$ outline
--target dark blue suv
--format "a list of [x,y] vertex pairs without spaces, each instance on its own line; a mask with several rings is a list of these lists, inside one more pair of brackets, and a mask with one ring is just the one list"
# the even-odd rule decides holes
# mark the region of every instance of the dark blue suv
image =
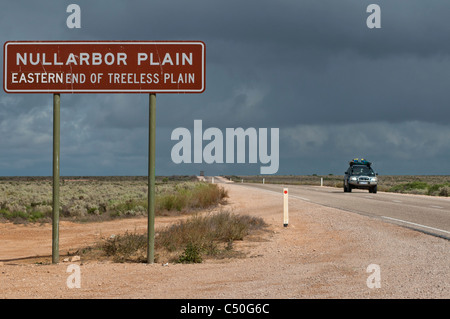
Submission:
[[372,163],[364,159],[355,158],[349,162],[349,167],[345,173],[344,178],[344,192],[350,192],[354,189],[368,189],[370,193],[377,193],[377,186],[378,182],[377,173],[375,173],[371,167]]

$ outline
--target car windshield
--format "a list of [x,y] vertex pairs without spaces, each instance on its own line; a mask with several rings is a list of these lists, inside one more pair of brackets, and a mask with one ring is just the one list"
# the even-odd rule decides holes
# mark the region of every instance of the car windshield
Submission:
[[360,175],[371,176],[375,176],[375,175],[374,171],[370,168],[366,166],[353,166],[352,171],[352,175]]

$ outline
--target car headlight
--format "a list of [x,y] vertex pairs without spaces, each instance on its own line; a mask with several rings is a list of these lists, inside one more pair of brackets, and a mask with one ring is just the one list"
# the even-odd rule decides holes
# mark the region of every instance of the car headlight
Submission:
[[353,181],[357,181],[357,177],[351,177],[350,180]]
[[371,177],[370,180],[372,182],[377,182],[377,178],[375,177]]

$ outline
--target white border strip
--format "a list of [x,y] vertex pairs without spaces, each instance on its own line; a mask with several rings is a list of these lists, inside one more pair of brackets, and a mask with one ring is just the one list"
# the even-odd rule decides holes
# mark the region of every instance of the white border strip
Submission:
[[420,227],[430,229],[436,231],[442,232],[445,233],[450,234],[450,232],[444,230],[431,227],[420,224],[415,223],[402,220],[394,218],[383,216],[380,217],[383,218],[387,219],[404,223]]
[[[205,89],[205,79],[206,75],[205,70],[205,44],[200,41],[183,41],[179,42],[165,41],[61,41],[36,41],[28,42],[13,41],[5,43],[4,49],[4,80],[7,79],[7,49],[8,45],[34,45],[38,44],[49,45],[56,45],[60,44],[64,45],[68,44],[75,45],[98,44],[132,44],[143,45],[156,44],[179,45],[187,44],[190,45],[202,45],[202,85],[201,89],[189,90],[165,89],[159,90],[92,90],[88,89],[80,90],[60,90],[56,93],[154,93],[152,92],[161,93],[202,93]],[[8,82],[4,82],[4,88],[7,93],[53,93],[53,90],[9,90],[7,87]]]

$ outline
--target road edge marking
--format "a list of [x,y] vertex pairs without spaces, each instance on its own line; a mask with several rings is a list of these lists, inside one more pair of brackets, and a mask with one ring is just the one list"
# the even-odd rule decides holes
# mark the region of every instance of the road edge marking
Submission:
[[436,231],[442,232],[445,233],[450,234],[450,232],[445,230],[440,229],[427,226],[420,224],[415,223],[407,221],[394,218],[385,216],[382,216],[380,217],[386,219],[400,222],[416,226],[429,229]]

